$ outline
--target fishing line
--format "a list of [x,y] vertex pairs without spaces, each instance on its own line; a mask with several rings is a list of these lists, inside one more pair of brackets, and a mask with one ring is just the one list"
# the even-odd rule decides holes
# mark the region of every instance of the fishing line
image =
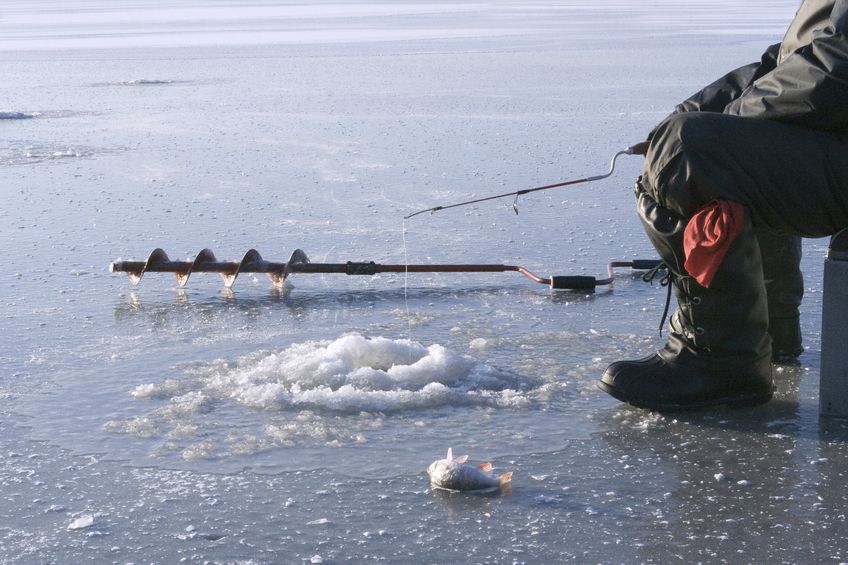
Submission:
[[[407,337],[411,342],[412,338],[412,324],[410,311],[408,301],[408,285],[409,265],[406,235],[406,219],[402,219],[402,238],[404,261],[404,281],[403,285],[404,289],[404,302],[407,324]],[[407,365],[413,365],[411,348],[407,350],[408,357],[407,360]]]
[[402,224],[402,239],[404,259],[404,301],[408,325],[411,327],[411,321],[408,300],[408,285],[409,265],[406,236],[406,219],[403,219]]

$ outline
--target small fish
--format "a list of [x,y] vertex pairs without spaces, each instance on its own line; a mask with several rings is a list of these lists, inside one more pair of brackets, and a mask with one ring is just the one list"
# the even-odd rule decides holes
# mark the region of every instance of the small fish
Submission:
[[502,488],[510,484],[512,472],[507,472],[499,477],[491,475],[492,463],[484,463],[477,466],[465,463],[469,456],[465,455],[454,458],[450,447],[447,452],[446,458],[434,461],[427,470],[431,484],[435,488],[456,492],[460,491],[471,492],[491,492]]

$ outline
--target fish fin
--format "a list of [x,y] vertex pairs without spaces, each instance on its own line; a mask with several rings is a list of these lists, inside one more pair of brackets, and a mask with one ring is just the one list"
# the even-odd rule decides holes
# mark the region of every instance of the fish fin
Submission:
[[478,465],[479,469],[485,472],[491,472],[493,467],[492,463],[488,462],[489,463],[483,463]]
[[452,448],[449,447],[447,451],[446,460],[450,462],[453,459]]
[[463,455],[461,456],[457,457],[453,460],[457,463],[460,464],[465,463],[468,459],[468,455]]
[[509,484],[511,480],[513,473],[512,471],[508,471],[503,474],[500,478],[499,482],[502,487]]

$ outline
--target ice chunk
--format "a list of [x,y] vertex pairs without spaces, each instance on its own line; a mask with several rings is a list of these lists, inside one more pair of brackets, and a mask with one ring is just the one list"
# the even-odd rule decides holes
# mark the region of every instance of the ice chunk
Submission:
[[484,338],[475,338],[470,342],[469,347],[470,349],[475,350],[484,351],[487,347],[489,342]]
[[319,519],[313,520],[306,523],[306,525],[324,525],[329,523],[329,519],[325,518],[321,518]]
[[93,526],[96,521],[94,516],[90,514],[83,514],[71,522],[67,527],[68,530],[81,530],[89,528]]

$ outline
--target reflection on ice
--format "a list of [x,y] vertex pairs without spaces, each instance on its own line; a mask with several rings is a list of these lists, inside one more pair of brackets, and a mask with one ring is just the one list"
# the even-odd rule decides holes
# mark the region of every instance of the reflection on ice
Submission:
[[131,79],[119,81],[107,82],[100,82],[92,83],[91,86],[96,87],[130,86],[138,86],[142,87],[147,86],[158,86],[193,84],[193,81],[188,80],[166,79],[141,79]]
[[86,146],[62,144],[55,144],[6,139],[0,142],[0,166],[29,165],[49,161],[79,158],[89,158],[99,154],[108,153],[112,151]]
[[178,83],[183,81],[168,80],[156,79],[134,79],[118,83],[119,84],[129,86],[159,85],[164,85]]

